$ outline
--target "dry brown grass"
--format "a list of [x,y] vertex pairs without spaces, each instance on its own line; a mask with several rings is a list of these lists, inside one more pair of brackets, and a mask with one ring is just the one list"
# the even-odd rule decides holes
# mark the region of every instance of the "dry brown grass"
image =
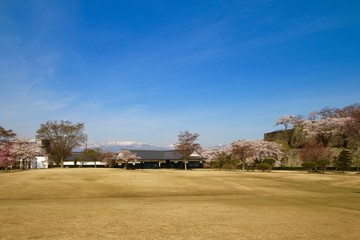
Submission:
[[120,169],[48,169],[9,173],[0,173],[0,239],[329,239],[360,239],[360,175],[350,174],[341,175],[331,174],[308,174],[300,172],[274,172],[270,173],[254,172],[209,171],[144,170],[128,171]]

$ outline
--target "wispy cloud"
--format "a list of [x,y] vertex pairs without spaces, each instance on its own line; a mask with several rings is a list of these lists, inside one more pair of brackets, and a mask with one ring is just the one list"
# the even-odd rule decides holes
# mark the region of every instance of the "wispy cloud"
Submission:
[[64,99],[54,100],[56,99],[39,99],[33,100],[33,102],[28,105],[32,108],[39,109],[40,109],[43,111],[60,111],[67,107],[71,105],[71,103],[75,102],[76,98],[74,97],[68,97]]

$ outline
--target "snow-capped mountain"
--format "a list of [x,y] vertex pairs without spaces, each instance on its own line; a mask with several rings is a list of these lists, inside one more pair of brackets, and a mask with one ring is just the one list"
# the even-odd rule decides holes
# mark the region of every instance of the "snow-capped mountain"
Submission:
[[[96,148],[100,149],[104,152],[113,152],[117,153],[121,151],[122,149],[137,150],[172,150],[174,149],[175,145],[164,146],[160,146],[146,143],[142,143],[133,141],[109,141],[102,143],[92,142],[88,142],[87,144],[87,148],[90,149],[96,149]],[[203,148],[202,152],[203,151],[215,149],[221,150],[225,149],[228,145],[223,144],[219,144],[214,146],[206,148]],[[85,148],[85,144],[84,146],[75,149],[72,151],[78,152],[82,152]]]
[[[170,146],[167,147],[154,145],[153,144],[141,143],[133,141],[107,141],[109,142],[100,143],[92,142],[88,142],[87,147],[88,148],[95,149],[93,148],[98,148],[105,152],[118,152],[123,149],[138,150],[168,150],[173,148]],[[84,146],[80,147],[74,151],[81,151],[86,147]]]

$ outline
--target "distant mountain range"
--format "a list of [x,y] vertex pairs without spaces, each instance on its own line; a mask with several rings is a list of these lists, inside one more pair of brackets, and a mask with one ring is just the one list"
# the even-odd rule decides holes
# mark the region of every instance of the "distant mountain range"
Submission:
[[[87,148],[91,148],[92,149],[98,148],[105,152],[119,152],[123,149],[136,150],[170,150],[174,148],[171,146],[166,147],[162,146],[153,145],[153,144],[142,143],[131,141],[109,141],[102,143],[90,142],[87,144]],[[84,146],[74,149],[74,151],[81,151],[86,147]]]
[[[96,148],[100,149],[104,152],[113,152],[117,153],[121,151],[122,149],[137,150],[173,150],[175,146],[169,145],[171,146],[159,146],[151,144],[145,143],[141,143],[133,141],[107,141],[109,142],[100,143],[92,142],[88,142],[87,147],[89,149],[96,149]],[[215,146],[207,148],[203,148],[203,150],[212,149],[223,149],[228,146],[227,145],[221,144]],[[75,149],[74,148],[74,152],[80,152],[84,150],[86,146],[82,146]]]

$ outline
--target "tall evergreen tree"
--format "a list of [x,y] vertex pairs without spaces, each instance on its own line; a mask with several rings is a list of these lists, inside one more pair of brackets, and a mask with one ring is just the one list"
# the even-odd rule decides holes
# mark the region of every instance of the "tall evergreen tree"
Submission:
[[351,165],[351,155],[349,151],[344,149],[344,150],[341,151],[338,157],[335,162],[335,165],[337,169],[343,171],[348,170]]

